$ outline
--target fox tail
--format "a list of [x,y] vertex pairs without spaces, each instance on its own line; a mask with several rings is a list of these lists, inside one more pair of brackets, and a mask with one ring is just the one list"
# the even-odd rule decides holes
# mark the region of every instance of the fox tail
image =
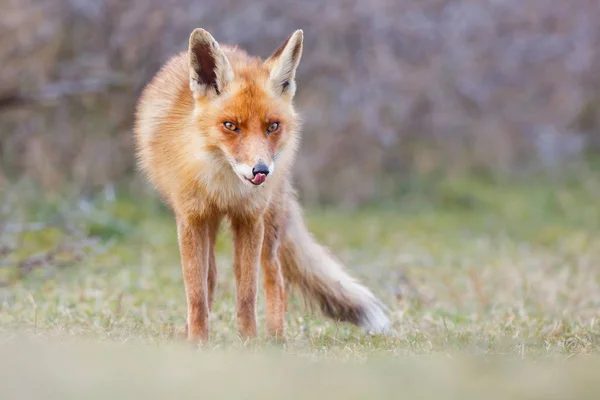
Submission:
[[391,324],[384,311],[385,307],[374,295],[371,291],[345,272],[342,266],[329,252],[326,248],[318,244],[305,225],[300,206],[294,197],[290,195],[291,199],[288,209],[288,217],[285,236],[282,241],[279,251],[283,275],[286,282],[300,291],[305,299],[311,303],[318,306],[325,315],[335,320],[349,322],[371,332],[380,334],[389,332]]

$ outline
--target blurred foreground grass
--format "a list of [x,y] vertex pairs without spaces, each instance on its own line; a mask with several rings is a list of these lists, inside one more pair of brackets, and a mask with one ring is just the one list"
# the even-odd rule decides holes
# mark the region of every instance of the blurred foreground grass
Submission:
[[[0,385],[0,392],[26,390],[10,374],[38,375],[39,387],[55,387],[59,393],[72,385],[74,399],[91,389],[101,399],[130,382],[139,386],[136,397],[148,394],[152,398],[216,395],[225,389],[235,399],[248,392],[248,398],[266,398],[276,393],[305,398],[321,391],[343,398],[374,398],[399,393],[436,397],[446,390],[488,390],[487,397],[514,398],[565,398],[564,393],[583,395],[599,388],[589,373],[598,369],[600,298],[600,174],[593,170],[552,181],[500,182],[485,180],[459,180],[409,187],[397,202],[350,211],[311,208],[307,213],[312,232],[327,245],[389,306],[397,337],[365,336],[360,330],[310,314],[299,299],[292,299],[287,318],[287,343],[277,348],[262,339],[243,345],[236,336],[229,236],[225,231],[218,244],[219,281],[217,299],[211,318],[211,344],[199,354],[178,343],[177,332],[184,325],[185,303],[174,225],[170,214],[153,199],[139,195],[98,196],[90,200],[56,200],[22,184],[11,187],[3,204],[13,207],[6,217],[14,227],[61,217],[97,239],[99,251],[72,266],[57,269],[45,264],[25,275],[18,272],[15,260],[52,246],[60,235],[54,228],[23,233],[16,239],[5,232],[2,240],[19,248],[5,263],[0,274],[4,287],[0,289],[1,378],[12,385]],[[259,327],[264,332],[264,302],[260,294]],[[438,385],[414,384],[434,380]],[[339,361],[353,361],[343,367]]]
[[129,345],[16,341],[9,344],[0,344],[0,396],[4,399],[194,399],[199,398],[222,399],[403,399],[595,399],[600,388],[597,372],[600,365],[597,359],[577,359],[562,363],[542,361],[536,363],[494,358],[471,358],[409,357],[401,359],[374,358],[362,363],[343,363],[338,361],[316,362],[272,351],[251,352],[245,351],[207,351],[195,352],[180,346],[168,345],[157,347]]

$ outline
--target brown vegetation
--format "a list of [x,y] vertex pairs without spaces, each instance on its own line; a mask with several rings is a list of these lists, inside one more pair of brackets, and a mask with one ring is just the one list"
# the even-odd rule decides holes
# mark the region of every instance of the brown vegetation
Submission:
[[298,185],[306,199],[344,200],[351,204],[392,193],[399,178],[411,171],[422,173],[442,169],[453,174],[480,169],[507,174],[530,167],[553,167],[583,154],[583,150],[597,145],[599,136],[600,10],[595,0],[550,1],[464,1],[436,0],[316,1],[267,0],[249,3],[240,1],[76,0],[3,0],[0,18],[0,54],[3,64],[0,74],[0,164],[4,175],[15,176],[25,173],[52,188],[69,181],[95,188],[133,175],[131,128],[134,105],[142,87],[170,56],[186,48],[189,33],[198,26],[208,29],[222,43],[236,43],[255,54],[265,56],[296,28],[305,29],[305,52],[299,68],[297,104],[305,119],[303,146],[296,168]]

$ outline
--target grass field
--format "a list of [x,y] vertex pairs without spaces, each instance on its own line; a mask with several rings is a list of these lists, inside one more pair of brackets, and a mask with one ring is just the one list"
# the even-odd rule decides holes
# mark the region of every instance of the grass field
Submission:
[[[185,301],[172,216],[154,200],[122,195],[115,199],[99,197],[85,203],[40,196],[26,185],[17,185],[3,203],[14,208],[5,213],[4,246],[18,249],[2,259],[0,299],[0,377],[0,394],[33,399],[38,391],[26,383],[33,376],[38,388],[47,388],[58,398],[107,398],[113,389],[137,398],[194,397],[257,398],[306,397],[381,398],[400,393],[416,398],[567,398],[591,396],[600,386],[597,378],[600,335],[600,176],[594,171],[551,184],[542,180],[508,184],[482,180],[447,181],[437,185],[413,185],[403,191],[397,202],[350,211],[330,208],[312,208],[306,212],[312,232],[325,244],[388,305],[397,337],[370,336],[353,327],[325,320],[304,307],[301,300],[293,297],[287,317],[287,342],[278,346],[261,339],[245,344],[238,339],[235,326],[230,237],[225,230],[218,244],[219,279],[217,299],[211,318],[211,344],[196,352],[177,340],[185,318]],[[20,233],[13,227],[52,219],[60,208],[75,227],[98,240],[91,255],[69,267],[55,268],[48,261],[25,275],[22,260],[51,247],[62,237],[59,229],[51,226]],[[259,328],[264,338],[264,301],[259,297]]]

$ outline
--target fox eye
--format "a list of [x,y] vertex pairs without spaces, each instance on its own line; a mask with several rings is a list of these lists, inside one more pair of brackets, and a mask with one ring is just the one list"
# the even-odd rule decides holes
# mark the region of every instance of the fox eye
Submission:
[[234,132],[238,130],[237,126],[232,123],[228,121],[227,121],[223,123],[224,126],[227,130],[234,131]]
[[279,122],[274,122],[267,128],[267,132],[270,133],[272,133],[278,130],[279,128]]

